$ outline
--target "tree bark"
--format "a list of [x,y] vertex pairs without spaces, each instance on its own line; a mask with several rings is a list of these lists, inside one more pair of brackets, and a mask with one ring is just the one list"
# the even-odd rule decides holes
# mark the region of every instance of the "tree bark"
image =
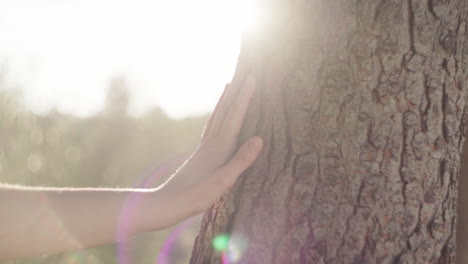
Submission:
[[[465,139],[463,146],[459,179],[458,193],[457,228],[457,235],[456,240],[457,248],[457,254],[456,263],[461,264],[468,263],[468,201],[468,192],[466,192],[468,185],[468,141]],[[466,136],[466,130],[465,132],[465,138]]]
[[232,189],[206,213],[192,252],[191,264],[222,263],[222,254],[232,257],[232,248],[222,253],[213,250],[212,241],[217,235],[225,233],[232,237],[232,245],[240,247],[239,236],[246,244],[241,259],[229,263],[451,263],[455,262],[457,187],[466,111],[468,49],[467,38],[467,0],[380,0],[278,0],[262,2],[268,13],[263,29],[244,38],[233,84],[240,82],[250,73],[257,77],[257,89],[241,134],[241,141],[252,135],[261,135],[265,141],[265,148],[255,165],[245,173]]

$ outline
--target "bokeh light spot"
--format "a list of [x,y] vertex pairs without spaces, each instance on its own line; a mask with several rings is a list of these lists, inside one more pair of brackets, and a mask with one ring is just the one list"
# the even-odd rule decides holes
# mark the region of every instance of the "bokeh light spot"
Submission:
[[248,241],[246,237],[241,234],[233,234],[230,238],[227,248],[227,257],[229,261],[229,263],[238,263],[242,258],[244,256],[248,246]]
[[213,248],[217,251],[223,251],[227,249],[229,242],[229,236],[225,234],[221,234],[221,235],[216,236],[213,240],[212,244]]

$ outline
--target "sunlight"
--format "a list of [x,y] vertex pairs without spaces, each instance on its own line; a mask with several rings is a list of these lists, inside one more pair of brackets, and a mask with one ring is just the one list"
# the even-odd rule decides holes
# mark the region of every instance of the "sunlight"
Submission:
[[251,1],[217,0],[207,0],[191,1],[187,0],[155,1],[68,0],[64,1],[46,0],[41,1],[25,0],[9,0],[0,2],[0,43],[0,63],[7,63],[10,79],[22,88],[25,103],[37,112],[45,112],[55,107],[59,110],[85,116],[101,110],[109,80],[114,76],[121,75],[128,79],[133,97],[132,114],[143,113],[157,104],[173,117],[178,118],[193,114],[202,114],[212,110],[226,82],[230,80],[235,68],[242,30],[252,28],[255,23],[256,11]]
[[256,1],[252,1],[244,0],[239,2],[238,6],[237,4],[238,10],[239,18],[235,20],[240,26],[241,30],[248,31],[254,30],[257,25],[259,19],[260,13],[260,11],[257,5],[256,6]]

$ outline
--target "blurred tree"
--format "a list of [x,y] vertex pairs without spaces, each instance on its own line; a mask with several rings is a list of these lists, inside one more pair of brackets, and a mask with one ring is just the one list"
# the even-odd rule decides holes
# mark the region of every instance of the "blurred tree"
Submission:
[[240,84],[248,73],[257,76],[257,90],[241,135],[241,140],[256,134],[265,138],[265,149],[256,164],[237,182],[232,191],[227,194],[206,213],[190,259],[192,264],[221,263],[221,253],[213,250],[213,238],[225,232],[236,238],[222,253],[234,263],[455,263],[456,202],[460,155],[466,122],[467,96],[468,34],[468,6],[465,0],[443,1],[332,1],[326,0],[304,1],[263,1],[266,21],[263,30],[245,36],[233,84]]
[[[158,167],[165,166],[166,161],[183,153],[188,153],[197,145],[207,117],[193,117],[180,120],[172,120],[158,106],[141,117],[132,117],[127,114],[128,106],[131,100],[128,84],[123,77],[116,78],[111,81],[105,106],[101,112],[88,118],[79,118],[75,116],[54,111],[44,115],[38,115],[31,112],[18,103],[19,95],[12,92],[11,84],[7,82],[6,73],[0,71],[0,183],[6,183],[26,185],[87,187],[109,186],[134,187]],[[22,264],[83,263],[99,264],[118,263],[115,245],[105,245],[100,247],[8,263]],[[169,234],[170,229],[149,233],[139,238],[129,241],[131,263],[155,263],[160,248]],[[170,263],[187,263],[191,245],[183,244],[184,254]],[[190,227],[195,232],[197,224]]]
[[131,98],[130,97],[129,89],[127,81],[124,76],[119,76],[113,78],[110,82],[108,93],[106,99],[106,103],[104,111],[111,116],[127,116],[128,107]]
[[104,109],[102,116],[96,116],[87,127],[93,127],[94,132],[92,137],[89,138],[87,144],[90,155],[82,162],[92,166],[87,166],[88,170],[85,175],[92,178],[98,175],[104,179],[108,178],[119,179],[117,182],[121,182],[124,176],[121,166],[113,166],[120,163],[117,160],[124,154],[124,150],[128,148],[131,141],[131,137],[133,122],[127,115],[128,107],[131,99],[125,78],[121,77],[116,77],[111,80]]

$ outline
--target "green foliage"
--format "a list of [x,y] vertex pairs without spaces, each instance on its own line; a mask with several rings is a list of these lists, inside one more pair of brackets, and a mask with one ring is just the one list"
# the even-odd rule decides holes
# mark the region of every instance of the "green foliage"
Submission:
[[[157,107],[143,116],[136,118],[127,115],[127,106],[131,98],[122,79],[116,79],[111,82],[107,103],[103,111],[89,118],[82,118],[53,111],[46,115],[37,115],[23,108],[18,102],[17,97],[7,92],[6,83],[0,74],[0,182],[33,186],[114,187],[134,187],[139,180],[153,168],[165,165],[167,161],[184,153],[190,153],[199,141],[202,130],[207,117],[188,118],[183,120],[173,120]],[[117,263],[115,248],[112,244],[101,247],[28,260],[12,262],[20,264],[71,263],[89,263],[94,264]],[[169,233],[169,229],[139,236],[131,242],[132,263],[155,263],[158,251]],[[183,246],[178,245],[180,251],[179,258],[170,263],[186,263],[191,249],[191,243],[184,242]],[[195,225],[181,240],[193,240],[197,228]]]

